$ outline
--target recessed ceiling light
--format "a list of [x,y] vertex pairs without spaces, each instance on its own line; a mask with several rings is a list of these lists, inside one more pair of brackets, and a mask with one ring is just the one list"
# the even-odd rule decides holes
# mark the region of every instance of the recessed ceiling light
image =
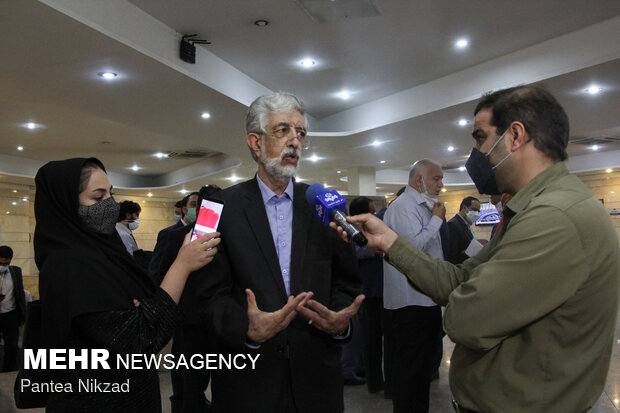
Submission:
[[23,146],[17,146],[17,150],[20,151],[22,151],[24,149]]
[[446,188],[442,188],[441,191],[442,192],[447,192],[447,189]]
[[33,122],[29,122],[25,124],[25,127],[31,130],[33,130],[39,127],[39,125]]
[[343,91],[339,93],[338,92],[338,97],[344,100],[346,100],[350,98],[351,96],[349,92],[347,91]]
[[459,126],[465,126],[469,124],[469,121],[465,119],[459,119],[461,120],[457,120],[459,121],[457,122]]
[[607,168],[606,171],[607,173],[611,173],[613,170],[611,168]]
[[137,170],[143,169],[137,165],[133,165],[133,166],[128,169],[130,169],[134,171],[139,171]]
[[14,206],[18,205],[17,204],[17,202],[13,201],[12,204]]
[[264,19],[260,19],[255,21],[254,20],[254,24],[259,27],[264,27],[268,25],[270,23],[266,20]]
[[376,147],[380,146],[382,142],[381,142],[377,140],[376,140],[372,142],[371,145]]
[[228,180],[232,182],[236,182],[241,180],[244,178],[238,177],[235,175],[230,176],[232,177],[227,178]]
[[383,164],[387,163],[386,162],[385,160],[382,160],[378,163]]
[[147,197],[152,197],[153,195],[150,191],[148,194],[147,192]]
[[27,199],[29,198],[26,197],[22,198],[23,203],[24,202],[27,202],[29,200]]
[[19,191],[15,189],[12,190],[13,193],[17,193]]
[[107,80],[111,80],[117,77],[118,75],[117,73],[111,72],[98,72],[97,75],[102,78]]
[[466,48],[469,44],[469,40],[465,38],[460,38],[455,42],[455,46],[460,49]]
[[453,146],[449,146],[448,145],[447,150],[451,152],[455,150],[455,147]]
[[189,192],[190,191],[186,189],[182,189],[177,192],[180,192],[181,194],[185,194]]
[[598,145],[592,145],[590,148],[591,150],[596,151],[600,148],[599,147]]
[[315,154],[312,155],[312,156],[308,158],[310,161],[315,162],[320,161],[318,160],[322,159]]
[[9,213],[10,215],[10,211],[6,211],[7,216]]
[[457,169],[460,171],[464,171],[467,169],[463,166],[462,166]]
[[300,63],[301,66],[308,68],[313,66],[316,64],[315,60],[314,60],[310,58],[304,58]]
[[341,170],[337,170],[337,174],[341,174],[343,172]]
[[160,159],[169,157],[168,156],[168,154],[160,152],[156,152],[158,153],[154,153],[153,156],[158,158]]
[[203,112],[201,115],[202,118],[205,119],[209,119],[211,117],[210,113],[206,112]]
[[589,93],[587,94],[594,95],[599,94],[602,90],[602,88],[598,86],[594,85],[585,89],[584,92]]

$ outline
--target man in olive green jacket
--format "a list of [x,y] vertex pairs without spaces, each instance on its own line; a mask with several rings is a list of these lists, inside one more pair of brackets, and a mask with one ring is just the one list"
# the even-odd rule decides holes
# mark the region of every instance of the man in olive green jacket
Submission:
[[473,136],[477,143],[465,167],[481,193],[493,194],[503,192],[514,195],[505,207],[503,227],[478,255],[457,266],[431,257],[417,250],[380,221],[369,215],[351,217],[369,239],[368,246],[378,248],[387,253],[386,259],[407,277],[413,285],[436,302],[445,306],[444,330],[456,344],[451,360],[450,385],[461,412],[544,413],[584,412],[596,402],[604,387],[611,356],[618,309],[620,269],[618,239],[609,215],[603,206],[575,176],[569,174],[564,163],[569,134],[567,117],[563,109],[548,92],[535,87],[521,86],[485,95],[476,108]]

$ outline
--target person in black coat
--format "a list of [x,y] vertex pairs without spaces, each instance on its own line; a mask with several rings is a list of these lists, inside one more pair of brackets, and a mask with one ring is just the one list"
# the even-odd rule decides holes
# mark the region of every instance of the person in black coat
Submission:
[[464,253],[474,238],[474,235],[470,227],[475,223],[479,215],[480,209],[480,202],[476,197],[468,196],[462,200],[459,208],[459,212],[448,222],[449,234],[449,253],[446,260],[454,264],[460,264],[470,257]]
[[22,271],[20,267],[10,265],[13,257],[13,250],[8,246],[0,246],[0,336],[4,341],[4,357],[2,367],[2,372],[16,371],[18,366],[17,359],[18,347],[19,327],[24,323],[26,314],[26,303],[22,278]]
[[344,409],[340,343],[351,335],[350,319],[358,310],[364,297],[359,294],[360,282],[353,248],[338,238],[336,233],[313,216],[313,209],[304,198],[308,185],[293,180],[307,130],[304,105],[294,96],[283,92],[258,98],[251,104],[246,120],[247,142],[253,157],[258,162],[258,172],[254,178],[217,193],[213,196],[225,202],[218,231],[222,233],[221,249],[209,272],[220,279],[220,288],[208,305],[206,314],[217,338],[218,354],[254,354],[259,356],[254,368],[214,370],[212,381],[213,407],[218,412],[289,413],[341,413]]

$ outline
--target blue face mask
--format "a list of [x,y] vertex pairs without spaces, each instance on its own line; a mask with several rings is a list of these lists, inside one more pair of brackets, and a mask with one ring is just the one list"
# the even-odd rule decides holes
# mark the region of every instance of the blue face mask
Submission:
[[465,167],[480,194],[496,195],[501,193],[497,186],[494,171],[513,153],[511,152],[502,159],[497,165],[493,166],[489,159],[490,154],[504,137],[508,131],[508,128],[494,144],[488,153],[483,153],[478,150],[479,149],[473,148],[469,158],[466,163]]
[[185,221],[189,224],[194,224],[196,221],[196,209],[194,208],[188,208],[188,210],[185,216]]

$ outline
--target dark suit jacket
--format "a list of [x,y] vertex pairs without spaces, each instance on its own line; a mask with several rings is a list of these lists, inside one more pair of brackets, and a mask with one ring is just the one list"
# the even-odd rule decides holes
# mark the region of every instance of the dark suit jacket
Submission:
[[9,271],[11,275],[13,286],[14,296],[16,305],[16,309],[19,319],[21,325],[25,322],[26,312],[26,304],[22,276],[22,271],[20,267],[16,266],[9,266]]
[[469,258],[463,251],[468,247],[473,237],[472,233],[467,225],[461,217],[457,214],[448,222],[449,234],[450,252],[447,258],[448,261],[454,264],[460,264]]
[[[246,287],[254,291],[259,309],[269,312],[278,310],[286,304],[287,297],[269,224],[256,178],[213,195],[225,202],[219,227],[222,237],[221,247],[212,264],[205,267],[210,277],[218,277],[220,285],[215,297],[210,301],[208,316],[217,338],[219,353],[259,353],[256,369],[230,370],[224,369],[213,372],[213,404],[218,413],[235,412],[272,413],[280,411],[278,405],[288,388],[292,389],[298,412],[343,412],[343,384],[340,361],[341,356],[340,341],[308,324],[300,315],[284,330],[254,351],[245,345],[248,325]],[[315,300],[336,311],[348,306],[359,292],[360,284],[353,247],[343,242],[331,228],[323,226],[314,215],[305,198],[306,184],[294,183],[290,288],[292,296],[307,291],[313,291]]]
[[155,247],[150,259],[148,271],[149,275],[158,286],[160,284],[168,268],[163,271],[162,261],[166,247],[166,241],[170,233],[176,229],[185,227],[182,221],[180,221],[172,225],[161,230],[158,234]]

